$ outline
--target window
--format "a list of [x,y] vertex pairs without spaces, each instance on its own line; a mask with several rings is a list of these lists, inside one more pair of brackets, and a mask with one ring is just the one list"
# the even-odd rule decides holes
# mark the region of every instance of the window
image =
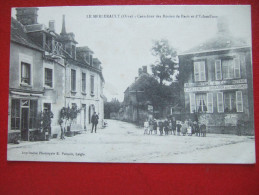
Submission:
[[240,62],[239,58],[236,58],[232,59],[226,59],[221,61],[222,65],[223,75],[223,79],[228,79],[239,78],[241,77],[240,70]]
[[206,94],[196,94],[196,111],[201,112],[206,112],[207,110],[207,105],[206,107],[207,103],[207,99],[206,101],[207,97]]
[[190,98],[190,113],[194,113],[196,110],[195,98],[195,94],[191,93],[189,96]]
[[24,84],[30,85],[31,83],[31,78],[30,74],[31,74],[30,68],[30,64],[22,62],[21,63],[21,83]]
[[194,62],[194,80],[197,81],[206,81],[206,77],[205,66],[205,61],[198,61]]
[[236,106],[237,110],[236,108],[237,112],[243,112],[243,103],[242,92],[240,91],[236,91]]
[[93,96],[94,92],[94,77],[95,76],[91,75],[91,93]]
[[86,73],[82,73],[82,92],[84,92],[85,94],[86,90]]
[[53,86],[53,70],[48,68],[45,68],[45,85],[52,88]]
[[217,109],[219,113],[223,113],[224,111],[223,97],[223,93],[222,92],[218,92],[220,93],[217,93]]
[[29,119],[29,128],[32,129],[37,127],[37,122],[36,124],[37,118],[37,100],[30,100],[30,112],[29,116],[30,114]]
[[75,92],[76,90],[76,70],[71,69],[71,91]]
[[12,99],[11,104],[11,128],[12,130],[16,130],[20,129],[20,100],[18,99]]
[[209,113],[213,113],[213,93],[208,93],[207,96],[207,112]]
[[236,112],[236,94],[232,92],[226,92],[228,93],[224,93],[224,112],[228,113],[229,112]]
[[222,78],[221,64],[221,60],[216,60],[215,63],[215,76],[216,80],[221,80]]

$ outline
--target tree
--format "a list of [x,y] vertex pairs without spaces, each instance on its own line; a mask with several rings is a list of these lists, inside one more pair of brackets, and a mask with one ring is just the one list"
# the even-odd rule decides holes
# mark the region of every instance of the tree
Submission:
[[61,109],[60,114],[59,121],[58,121],[61,128],[61,139],[64,139],[64,134],[66,131],[69,132],[71,128],[71,126],[73,122],[77,117],[78,113],[82,112],[81,111],[81,109],[78,109],[76,105],[73,105],[70,109],[69,105],[68,107],[64,107]]
[[105,102],[104,105],[104,112],[105,118],[110,118],[110,113],[114,113],[112,112],[118,113],[121,107],[121,104],[118,99],[114,98],[109,102]]
[[158,79],[160,85],[162,85],[164,81],[168,81],[169,82],[173,81],[173,76],[175,73],[176,68],[175,66],[178,62],[177,54],[176,50],[169,45],[168,40],[162,39],[163,40],[155,41],[154,44],[152,48],[152,55],[153,55],[158,58],[157,59],[155,63],[151,65],[152,71],[153,74],[156,79]]

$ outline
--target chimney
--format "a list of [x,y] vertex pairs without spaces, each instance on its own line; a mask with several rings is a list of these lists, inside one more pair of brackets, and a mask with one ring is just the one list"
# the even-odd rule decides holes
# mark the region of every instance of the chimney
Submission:
[[222,17],[219,17],[217,21],[217,25],[218,33],[229,33],[229,26],[228,19],[224,16],[220,16]]
[[50,20],[49,23],[49,30],[53,32],[55,32],[55,21],[54,20]]
[[138,71],[138,75],[140,76],[143,72],[142,68],[139,68]]
[[68,34],[66,33],[65,20],[65,15],[63,15],[62,26],[62,30],[60,34],[63,35]]
[[147,75],[147,66],[143,66],[143,73],[146,73]]
[[18,21],[24,25],[28,25],[37,24],[38,14],[38,8],[36,7],[29,7],[25,8],[16,8],[16,17]]

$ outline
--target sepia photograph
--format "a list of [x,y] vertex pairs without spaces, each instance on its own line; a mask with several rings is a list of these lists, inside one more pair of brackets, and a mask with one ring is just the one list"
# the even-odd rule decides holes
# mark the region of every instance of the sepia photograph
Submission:
[[176,163],[255,164],[254,112],[251,25],[251,7],[247,5],[148,5],[128,6],[75,6],[53,7],[14,7],[11,11],[10,41],[9,90],[7,161],[90,162],[105,163]]

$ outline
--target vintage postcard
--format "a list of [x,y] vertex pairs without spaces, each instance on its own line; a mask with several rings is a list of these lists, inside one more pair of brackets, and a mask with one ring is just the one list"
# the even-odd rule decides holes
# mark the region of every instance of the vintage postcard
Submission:
[[66,7],[22,7],[12,8],[10,52],[9,100],[8,121],[8,151],[7,160],[13,161],[99,162],[154,163],[216,163],[255,164],[255,149],[253,95],[252,51],[251,36],[251,7],[247,5],[196,5],[166,6],[154,5],[152,6],[88,6]]

